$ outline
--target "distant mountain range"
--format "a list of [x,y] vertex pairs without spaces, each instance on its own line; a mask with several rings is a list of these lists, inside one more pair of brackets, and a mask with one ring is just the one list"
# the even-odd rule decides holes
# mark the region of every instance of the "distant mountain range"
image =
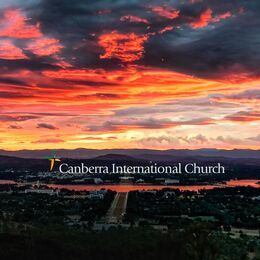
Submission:
[[[144,166],[153,163],[160,165],[174,165],[178,163],[186,164],[187,163],[194,163],[205,166],[212,165],[216,165],[216,163],[220,163],[225,167],[226,171],[224,177],[233,178],[243,178],[241,179],[254,178],[259,179],[260,173],[260,151],[246,150],[234,150],[230,151],[224,150],[205,149],[197,150],[169,150],[165,151],[133,149],[129,150],[101,150],[78,149],[74,150],[57,150],[54,156],[61,159],[61,163],[66,163],[71,166],[78,166],[82,163],[89,166],[106,166],[110,168],[114,164],[120,166],[128,165],[129,166]],[[0,178],[7,179],[14,179],[27,172],[37,172],[42,171],[44,172],[49,170],[50,163],[48,159],[53,156],[53,150],[43,150],[29,151],[27,150],[10,152],[1,150],[0,153]],[[56,162],[54,170],[58,170],[60,164]]]
[[124,158],[124,156],[132,157],[134,159],[154,160],[161,161],[166,161],[171,160],[175,158],[196,157],[208,157],[206,158],[215,157],[233,158],[236,159],[243,158],[260,159],[260,150],[240,149],[229,150],[217,149],[207,149],[189,150],[185,149],[177,150],[172,149],[170,150],[162,150],[140,149],[105,149],[101,150],[95,149],[88,149],[81,148],[72,150],[64,149],[58,149],[54,151],[50,149],[40,150],[26,150],[12,151],[0,150],[0,155],[16,157],[23,158],[42,159],[51,156],[55,153],[55,156],[59,158],[80,159],[90,159],[98,157],[99,159],[110,160]]

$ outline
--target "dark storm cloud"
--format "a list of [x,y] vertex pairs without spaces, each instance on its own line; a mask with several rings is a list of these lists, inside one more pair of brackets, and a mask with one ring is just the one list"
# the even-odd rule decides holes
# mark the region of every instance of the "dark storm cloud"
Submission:
[[127,23],[119,19],[125,15],[140,15],[143,17],[147,16],[145,7],[149,2],[145,1],[141,3],[137,1],[88,1],[76,0],[72,2],[67,0],[44,0],[36,8],[31,10],[30,16],[34,17],[35,21],[41,22],[41,28],[44,33],[52,35],[60,39],[61,43],[65,47],[62,51],[67,60],[76,67],[81,68],[102,68],[107,69],[120,68],[121,64],[117,59],[100,59],[100,55],[104,51],[98,44],[98,39],[101,34],[113,31],[118,31],[121,33],[127,33],[134,32],[141,35],[147,33],[146,25],[135,23]]
[[214,94],[209,96],[212,98],[218,100],[224,99],[227,98],[225,99],[239,100],[237,101],[245,99],[246,100],[260,100],[260,89],[250,89],[242,92],[230,94],[225,94],[227,95],[221,94]]
[[34,96],[32,95],[31,95],[15,92],[6,92],[0,91],[0,99],[10,99],[25,98],[30,98]]
[[8,115],[17,114],[26,115],[24,114],[29,115],[35,115],[40,117],[45,116],[61,117],[72,117],[77,115],[78,114],[70,113],[65,113],[49,112],[26,112],[17,111],[13,112],[10,112],[2,113]]
[[[4,77],[0,77],[0,84],[16,85],[19,86],[27,86],[28,84],[24,81],[17,79],[10,78]],[[0,96],[1,98],[1,93]]]
[[[230,72],[237,73],[247,71],[255,75],[259,75],[260,71],[258,65],[260,61],[260,25],[259,21],[246,22],[247,18],[243,17],[245,26],[239,28],[235,21],[230,22],[223,28],[218,28],[211,32],[207,32],[200,38],[190,42],[174,46],[174,36],[170,37],[166,40],[161,37],[161,39],[152,39],[146,46],[150,51],[146,53],[145,62],[148,64],[155,66],[159,65],[166,68],[171,68],[183,73],[193,74],[204,77],[218,77]],[[160,61],[163,57],[163,62]]]
[[193,5],[183,7],[183,20],[189,20],[188,18],[194,16],[206,8],[211,8],[214,14],[219,13],[232,12],[232,17],[219,23],[215,23],[207,27],[196,30],[187,26],[178,30],[174,30],[166,35],[158,36],[151,38],[146,45],[146,50],[145,63],[150,65],[163,67],[186,73],[208,78],[223,77],[230,73],[249,72],[253,75],[257,76],[260,72],[259,66],[260,58],[260,20],[259,16],[260,8],[260,3],[256,1],[232,1],[212,1],[208,0],[194,7]]
[[52,62],[51,58],[49,63],[45,60],[40,59],[24,60],[1,60],[0,58],[0,69],[5,70],[8,68],[9,70],[13,71],[23,69],[27,69],[31,71],[53,70],[57,70],[61,68],[60,67],[51,63]]
[[260,119],[260,112],[256,111],[241,111],[232,115],[226,116],[225,119],[230,121],[247,122],[259,121]]
[[95,97],[93,98],[104,99],[117,99],[121,98],[121,96],[117,94],[107,93],[95,93],[97,94],[83,95],[78,95],[77,98],[84,99],[92,98]]
[[[151,1],[123,0],[112,1],[74,0],[43,0],[39,1],[30,1],[31,5],[25,8],[33,23],[40,22],[41,31],[46,35],[58,38],[64,47],[61,51],[64,58],[76,68],[100,68],[109,69],[118,68],[123,64],[117,59],[100,59],[100,55],[105,51],[98,45],[98,39],[101,34],[117,31],[124,34],[132,32],[138,35],[150,35],[145,44],[145,56],[139,60],[138,64],[163,68],[207,78],[219,78],[229,73],[250,72],[252,76],[260,74],[259,64],[260,60],[260,1],[248,1],[244,0],[232,1],[216,0],[194,1],[161,1],[155,0]],[[51,60],[37,60],[34,56],[32,60],[10,61],[0,61],[0,65],[14,69],[23,67],[31,70],[58,69],[59,67],[53,64]],[[192,28],[191,23],[200,19],[201,14],[210,8],[214,18],[229,11],[232,16],[219,22],[210,23],[204,28]],[[167,6],[180,11],[177,19],[169,19],[151,10],[153,6]],[[119,18],[129,15],[135,16],[148,21],[149,27],[146,23],[130,22]],[[168,26],[173,26],[173,29],[162,34],[157,33]]]
[[35,119],[40,118],[37,116],[12,116],[4,115],[0,115],[0,122],[19,122]]
[[59,129],[54,126],[55,125],[44,123],[39,123],[37,126],[37,128],[41,128],[53,130]]
[[95,97],[102,99],[107,99],[120,98],[120,95],[116,94],[108,93],[97,93],[96,92]]
[[61,79],[59,80],[55,80],[58,82],[62,82],[67,84],[80,85],[84,85],[94,87],[113,86],[117,86],[119,84],[115,83],[102,81],[97,81],[83,80],[73,79],[75,80],[65,79]]
[[163,119],[149,118],[142,119],[138,119],[128,118],[129,119],[118,120],[114,120],[106,121],[104,124],[100,125],[91,125],[87,126],[87,130],[90,131],[105,131],[103,130],[110,131],[114,131],[118,130],[118,131],[126,128],[131,129],[160,129],[180,126],[183,125],[208,125],[216,123],[210,118],[199,118],[191,120],[183,121],[173,121],[167,118]]
[[15,130],[19,129],[22,129],[22,127],[17,125],[10,125],[9,124],[8,129],[17,129]]

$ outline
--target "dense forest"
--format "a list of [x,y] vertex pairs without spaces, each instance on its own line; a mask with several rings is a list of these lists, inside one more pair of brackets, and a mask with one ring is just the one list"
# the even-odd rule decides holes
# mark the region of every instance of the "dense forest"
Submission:
[[[42,260],[45,259],[52,260],[56,259],[77,260],[85,259],[98,260],[109,259],[114,260],[118,259],[131,260],[156,260],[160,259],[201,260],[222,260],[226,259],[231,260],[241,260],[248,259],[248,252],[253,251],[257,245],[248,238],[242,237],[234,239],[225,234],[213,231],[209,225],[192,225],[188,228],[182,231],[173,231],[166,234],[147,228],[142,228],[126,230],[118,229],[93,233],[82,233],[57,229],[54,227],[49,227],[45,229],[31,231],[22,234],[4,233],[0,233],[0,251],[1,259],[19,259],[23,260],[32,259]],[[254,259],[259,259],[260,255],[257,251]]]

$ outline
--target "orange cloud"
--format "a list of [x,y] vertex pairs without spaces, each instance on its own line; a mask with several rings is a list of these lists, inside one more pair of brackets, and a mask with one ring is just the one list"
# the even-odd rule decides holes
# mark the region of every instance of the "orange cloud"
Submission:
[[203,12],[197,20],[191,23],[190,24],[191,27],[195,29],[199,28],[203,28],[207,26],[210,23],[217,23],[221,21],[222,20],[232,17],[232,13],[229,11],[222,14],[217,15],[213,17],[213,11],[209,8],[204,12]]
[[218,15],[212,19],[212,22],[219,22],[224,19],[226,19],[232,16],[232,14],[229,10],[228,12],[226,12],[222,14]]
[[[40,30],[40,24],[38,23],[35,25],[30,24],[30,19],[25,16],[20,9],[12,9],[4,12],[2,21],[0,21],[0,37],[4,37],[14,39],[31,40],[24,49],[30,51],[36,55],[41,56],[47,56],[55,54],[59,52],[63,47],[59,42],[59,40],[50,37],[44,36]],[[28,58],[23,53],[21,49],[13,45],[11,41],[3,40],[1,46],[1,55],[3,59],[21,59]]]
[[209,7],[207,10],[200,15],[199,19],[195,21],[190,24],[193,29],[194,27],[194,29],[206,27],[212,19],[212,13],[213,13],[211,9]]
[[180,12],[180,11],[168,6],[152,6],[151,9],[152,11],[162,17],[169,19],[174,19],[178,17]]
[[23,14],[20,9],[16,9],[14,10],[8,10],[4,12],[4,17],[0,23],[0,36],[2,37],[6,37],[18,39],[26,39],[37,38],[42,36],[42,34],[39,28],[39,23],[35,24],[37,25],[32,25],[28,23],[29,19],[23,15]]
[[[138,66],[130,64],[118,70],[108,71],[100,69],[93,70],[85,69],[67,69],[41,72],[22,71],[11,74],[2,74],[0,78],[1,90],[1,106],[5,108],[0,116],[0,128],[6,141],[2,146],[8,149],[17,149],[17,143],[11,143],[10,140],[24,141],[24,148],[33,148],[33,141],[44,140],[38,145],[42,148],[51,148],[52,144],[48,139],[56,138],[52,133],[58,134],[58,138],[65,141],[59,143],[59,147],[74,148],[80,146],[106,148],[119,147],[123,142],[126,147],[134,145],[131,140],[136,136],[141,138],[149,133],[155,135],[159,132],[153,129],[159,129],[163,133],[167,131],[184,131],[185,134],[190,135],[196,131],[212,132],[215,128],[217,132],[225,133],[226,124],[244,127],[252,134],[255,130],[254,126],[248,126],[259,117],[259,113],[245,113],[235,114],[234,106],[227,106],[223,105],[225,109],[218,109],[222,104],[215,106],[207,101],[207,95],[218,93],[229,95],[238,91],[238,84],[227,82],[216,82],[166,70]],[[108,133],[114,135],[118,139],[95,141],[86,140],[82,143],[81,139],[88,135],[104,135]],[[7,131],[7,125],[14,125],[17,121],[21,128]],[[12,85],[13,90],[10,94],[9,84],[16,84],[29,83],[23,87]],[[239,84],[239,89],[249,89],[248,82]],[[202,99],[198,105],[192,98]],[[146,108],[152,108],[152,113],[146,112]],[[256,95],[245,92],[243,96]],[[140,114],[134,113],[135,109],[140,109]],[[46,136],[46,129],[50,129],[49,136]],[[7,76],[11,83],[5,84]],[[255,87],[259,85],[259,81],[254,83]]]
[[[185,68],[188,59],[184,57],[183,61],[178,62],[178,56],[173,63],[165,53],[162,46],[169,46],[160,36],[152,42],[154,48],[142,67],[133,62],[140,60],[144,55],[146,43],[150,37],[170,31],[174,28],[183,29],[187,24],[193,28],[203,28],[211,24],[220,22],[243,12],[243,10],[233,9],[219,14],[209,8],[195,17],[180,17],[180,11],[168,6],[148,6],[149,14],[144,12],[142,3],[142,10],[133,9],[136,15],[129,14],[129,10],[120,9],[117,30],[110,27],[114,19],[113,12],[118,9],[104,10],[92,9],[83,17],[82,24],[86,30],[84,36],[72,26],[70,35],[64,35],[64,31],[56,30],[57,39],[50,34],[44,34],[54,32],[55,28],[41,32],[41,24],[26,16],[22,9],[2,10],[0,16],[0,58],[2,62],[0,80],[0,117],[1,147],[9,149],[30,148],[46,148],[56,147],[73,148],[81,146],[96,148],[128,147],[135,146],[134,140],[150,136],[179,134],[180,146],[193,145],[196,149],[202,145],[214,145],[216,135],[240,136],[245,140],[259,130],[259,103],[257,91],[260,81],[256,70],[248,70],[248,63],[253,58],[242,51],[241,57],[247,58],[245,61],[230,63],[226,69],[225,62],[217,66],[217,77],[208,78],[214,67],[202,54],[201,61]],[[112,70],[106,70],[104,64],[96,59],[96,53],[103,50],[100,59],[117,59],[122,66]],[[173,47],[173,54],[178,50],[185,50],[186,42],[177,37]],[[74,46],[67,46],[65,58],[60,55],[65,42],[61,41],[66,36],[66,45],[72,39]],[[180,36],[193,40],[193,34],[184,29]],[[205,78],[199,78],[195,75],[197,74],[205,63]],[[233,53],[226,52],[228,60],[233,61]],[[100,22],[105,25],[103,33],[100,33]],[[94,22],[93,26],[87,26],[88,19]],[[64,22],[70,21],[71,16],[66,16]],[[190,10],[197,11],[197,6],[193,5]],[[236,143],[231,140],[232,147],[237,147]],[[86,60],[84,61],[83,52],[87,52]],[[193,135],[202,132],[207,136]],[[201,2],[201,0],[189,0],[188,2]],[[184,73],[174,72],[176,68]],[[156,44],[157,40],[162,41],[160,45]],[[107,132],[113,134],[109,138]],[[150,145],[154,147],[154,139]],[[81,42],[74,41],[75,37]],[[253,142],[247,145],[254,146]],[[228,142],[226,138],[223,143]]]
[[120,21],[125,21],[133,23],[140,23],[149,24],[149,21],[146,19],[136,16],[130,15],[125,15],[127,16],[122,16],[120,19]]
[[64,143],[65,141],[61,139],[57,138],[52,138],[48,139],[40,139],[32,142],[32,143],[37,144],[44,143],[42,144],[57,143]]
[[59,52],[64,47],[58,42],[60,41],[54,38],[43,37],[38,39],[37,39],[28,44],[27,48],[26,49],[30,51],[36,55],[41,56],[47,56],[55,54]]
[[164,129],[171,128],[179,126],[193,126],[200,125],[198,126],[206,125],[210,125],[215,124],[215,121],[211,119],[205,118],[200,118],[192,120],[180,121],[174,121],[167,118],[162,119],[150,118],[140,119],[126,118],[128,119],[118,120],[113,120],[107,121],[100,125],[99,124],[95,125],[90,125],[87,130],[91,132],[92,131],[99,132],[123,132],[131,130],[144,129]]
[[0,59],[11,60],[23,59],[27,59],[27,56],[23,53],[21,49],[17,47],[9,40],[1,40],[0,43]]
[[104,34],[99,37],[99,45],[104,48],[105,52],[104,54],[100,55],[101,60],[102,59],[108,59],[115,58],[120,60],[124,62],[132,62],[138,60],[142,58],[144,52],[144,48],[143,45],[146,40],[147,42],[148,36],[141,36],[134,33],[127,34],[123,34],[116,32],[118,31],[113,31],[110,33]]
[[166,27],[159,31],[158,33],[161,34],[165,33],[165,32],[173,30],[174,27],[172,26],[166,26]]

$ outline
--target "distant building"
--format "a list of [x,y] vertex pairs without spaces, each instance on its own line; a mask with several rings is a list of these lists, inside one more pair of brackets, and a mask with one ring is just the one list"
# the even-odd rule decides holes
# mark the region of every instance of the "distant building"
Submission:
[[165,179],[164,184],[165,185],[173,185],[178,184],[181,182],[179,180],[175,179]]
[[157,191],[155,190],[140,190],[139,193],[143,193],[156,195]]
[[159,231],[163,233],[167,233],[168,229],[168,226],[166,225],[152,225],[152,228]]
[[107,190],[103,189],[99,190],[95,190],[89,191],[89,194],[103,194],[103,195],[107,193]]
[[136,180],[136,182],[137,184],[142,183],[144,183],[144,180],[143,179],[140,179]]
[[58,195],[59,191],[60,190],[46,189],[25,189],[25,193],[32,193],[43,194],[54,195]]
[[103,182],[104,181],[100,178],[94,178],[94,183],[97,184],[102,184]]
[[93,229],[95,231],[99,231],[108,230],[112,228],[116,228],[120,227],[124,229],[128,229],[130,228],[130,224],[125,224],[109,223],[98,223],[98,222],[94,224]]
[[175,195],[175,192],[173,191],[165,191],[163,197],[168,198]]
[[101,189],[102,190],[98,190],[90,191],[88,196],[87,194],[87,198],[92,199],[104,199],[104,197],[107,192],[107,190]]
[[96,199],[100,200],[104,199],[104,194],[91,194],[87,195],[87,198],[92,199]]
[[120,177],[120,183],[131,184],[133,183],[134,179],[134,177],[128,176],[124,176]]

